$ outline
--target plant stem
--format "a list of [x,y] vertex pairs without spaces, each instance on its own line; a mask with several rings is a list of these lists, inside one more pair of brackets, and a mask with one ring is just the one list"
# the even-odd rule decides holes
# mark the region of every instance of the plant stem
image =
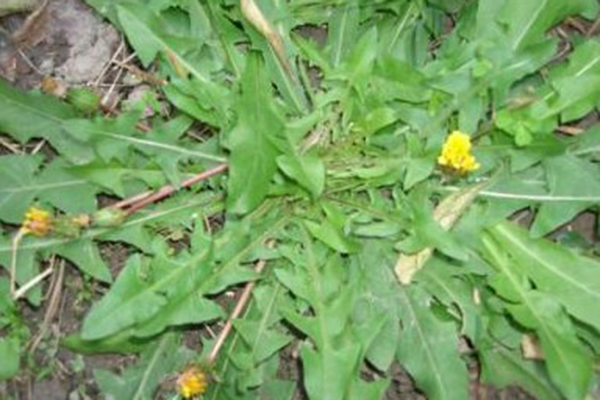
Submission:
[[135,196],[131,198],[118,203],[113,207],[124,208],[132,204],[125,212],[126,216],[130,215],[150,204],[157,202],[169,196],[181,188],[185,188],[193,185],[199,182],[226,171],[228,168],[228,164],[221,164],[216,167],[198,174],[182,182],[180,186],[166,185],[153,194],[150,192],[146,192]]

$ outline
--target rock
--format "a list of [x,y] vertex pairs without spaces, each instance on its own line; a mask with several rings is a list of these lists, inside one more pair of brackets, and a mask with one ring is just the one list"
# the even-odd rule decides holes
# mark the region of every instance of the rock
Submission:
[[[113,27],[104,21],[88,6],[79,0],[51,0],[44,9],[43,22],[27,29],[28,23],[23,14],[8,16],[0,21],[0,70],[0,74],[17,85],[25,88],[38,87],[45,76],[54,76],[69,86],[87,83],[96,79],[113,55],[120,41],[119,35]],[[12,42],[6,33],[13,34]],[[14,39],[18,34],[19,40]]]
[[113,27],[100,20],[90,7],[76,0],[53,1],[49,6],[50,14],[48,32],[50,39],[55,42],[64,43],[68,50],[67,59],[55,69],[55,74],[64,81],[71,84],[84,83],[94,79],[99,75],[105,65],[111,58],[119,42],[119,35]]

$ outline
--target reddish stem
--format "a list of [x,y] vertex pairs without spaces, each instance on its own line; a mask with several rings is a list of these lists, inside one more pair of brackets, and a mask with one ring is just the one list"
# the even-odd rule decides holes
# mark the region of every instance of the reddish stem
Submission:
[[[254,280],[246,284],[232,312],[215,342],[208,357],[208,363],[213,364],[233,327],[233,321],[240,316],[249,300],[253,289],[256,283]],[[258,261],[254,270],[257,274],[263,271],[266,264],[265,260]]]
[[228,168],[228,164],[221,164],[216,167],[198,174],[182,182],[179,186],[167,185],[163,187],[153,194],[146,192],[133,197],[116,204],[115,207],[123,208],[133,203],[124,213],[128,216],[132,214],[148,205],[161,200],[169,196],[181,188],[185,188],[193,185],[199,182],[226,171]]

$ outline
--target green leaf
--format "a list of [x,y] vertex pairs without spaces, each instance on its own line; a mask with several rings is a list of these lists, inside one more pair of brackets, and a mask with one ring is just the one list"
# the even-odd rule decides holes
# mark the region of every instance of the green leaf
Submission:
[[56,247],[54,251],[58,254],[66,258],[75,264],[80,269],[84,272],[97,279],[106,282],[112,282],[112,276],[108,267],[101,257],[96,245],[92,240],[86,239],[81,239],[73,242]]
[[536,329],[543,349],[550,376],[557,385],[569,399],[582,399],[587,392],[592,372],[592,358],[588,351],[577,338],[571,322],[560,305],[548,296],[536,292],[532,292],[527,295],[527,304],[517,305],[509,307],[511,314],[521,323],[528,327]]
[[175,75],[189,73],[194,79],[202,93],[203,107],[213,110],[212,118],[224,118],[226,114],[223,92],[227,90],[211,80],[207,73],[198,67],[196,63],[188,61],[184,55],[184,50],[167,30],[163,19],[142,4],[128,2],[117,5],[118,18],[128,38],[145,66],[149,65],[158,54],[164,52],[176,71]]
[[513,258],[514,262],[535,282],[537,288],[552,296],[558,301],[573,315],[577,318],[600,329],[600,316],[594,311],[595,306],[600,300],[600,264],[597,260],[585,257],[544,239],[532,239],[525,230],[509,224],[501,224],[490,230],[492,235]]
[[565,123],[582,118],[595,108],[600,98],[600,92],[597,88],[600,77],[600,59],[598,55],[600,44],[597,40],[589,40],[577,46],[568,58],[567,62],[559,64],[550,71],[550,83],[553,90],[546,95],[533,106],[540,119],[550,116],[560,114],[562,123]]
[[312,235],[335,250],[342,253],[351,253],[357,251],[358,245],[348,237],[328,219],[327,219],[319,223],[305,219],[304,223]]
[[[39,274],[40,270],[39,262],[36,256],[36,250],[22,248],[36,239],[26,237],[23,241],[17,255],[16,268],[16,282],[20,285],[25,284]],[[30,303],[37,306],[41,303],[42,297],[42,292],[40,286],[38,286],[33,288],[28,294],[27,299]],[[8,272],[11,265],[12,254],[7,251],[0,254],[0,264],[4,266]],[[12,248],[12,238],[8,236],[0,237],[0,242],[7,249]],[[7,293],[7,298],[11,297]]]
[[31,190],[35,185],[34,175],[41,161],[34,157],[30,157],[11,155],[0,157],[0,183],[2,188],[0,190],[0,218],[4,221],[17,224],[23,221],[26,211],[30,207],[41,188],[37,190]]
[[360,348],[356,347],[347,347],[339,350],[333,349],[326,349],[320,354],[306,346],[302,350],[301,355],[305,373],[304,382],[308,394],[310,398],[318,399],[341,400],[345,399],[345,394],[351,384],[351,379],[353,374],[359,363],[360,352]]
[[418,272],[415,279],[420,284],[433,296],[434,296],[449,307],[458,307],[460,313],[459,318],[462,324],[462,333],[473,339],[475,338],[479,328],[481,316],[481,311],[472,298],[475,288],[465,280],[458,276],[454,276],[457,272],[455,267],[441,258],[435,257],[428,263],[427,267]]
[[327,40],[327,47],[331,60],[331,65],[336,68],[339,65],[348,57],[349,53],[354,46],[358,37],[359,31],[359,9],[357,0],[346,1],[344,6],[335,8],[330,22]]
[[188,324],[197,324],[222,318],[224,314],[221,308],[215,303],[203,297],[202,293],[196,292],[189,293],[185,291],[179,296],[173,296],[169,298],[169,303],[153,316],[151,320],[136,327],[135,331],[135,335],[139,337],[149,337],[157,334],[163,331],[166,327],[173,326],[180,326]]
[[122,354],[139,353],[147,347],[149,342],[129,337],[129,332],[124,332],[98,340],[86,340],[82,339],[81,335],[77,333],[71,334],[61,340],[61,345],[76,353],[85,354],[102,354],[106,353],[111,354],[117,353]]
[[[136,323],[144,321],[156,313],[160,308],[166,304],[166,298],[156,290],[152,290],[151,282],[144,278],[140,256],[133,256],[128,259],[127,263],[109,292],[102,300],[94,305],[84,320],[81,335],[84,340],[96,340],[113,334]],[[181,271],[174,270],[173,275]],[[159,283],[154,286],[160,289]]]
[[[84,321],[81,335],[84,340],[97,340],[127,329],[135,336],[145,337],[159,333],[169,326],[202,322],[222,315],[215,304],[201,297],[211,293],[220,293],[229,286],[252,279],[256,276],[250,271],[238,267],[251,250],[264,244],[264,240],[278,230],[288,219],[279,217],[275,220],[269,219],[251,225],[250,220],[245,220],[246,230],[254,229],[252,238],[237,224],[233,224],[221,231],[216,246],[212,243],[194,251],[193,255],[183,254],[180,259],[159,254],[149,263],[143,263],[139,255],[132,256],[107,295],[99,302],[94,305]],[[213,247],[218,248],[217,253],[213,255]]]
[[78,117],[73,108],[51,97],[33,93],[25,93],[11,86],[5,80],[0,80],[0,131],[9,134],[19,142],[24,143],[33,138],[39,137],[47,139],[56,149],[59,153],[64,155],[75,164],[89,162],[93,157],[92,149],[87,145],[71,137],[64,132],[62,125],[63,121]]
[[523,359],[520,353],[506,349],[504,346],[495,346],[493,347],[482,345],[479,350],[479,354],[482,367],[482,380],[501,388],[513,385],[518,385],[533,395],[540,399],[555,400],[559,400],[563,397],[558,393],[545,372],[537,362],[529,361]]
[[234,327],[246,344],[246,349],[242,352],[247,353],[251,361],[250,368],[255,368],[291,341],[291,337],[280,332],[277,328],[277,323],[281,317],[279,316],[278,308],[284,300],[282,286],[280,285],[273,286],[263,286],[255,288],[253,293],[257,306],[252,308],[244,319],[239,319],[234,322]]
[[311,193],[313,197],[317,197],[322,193],[325,186],[325,167],[321,159],[315,154],[310,153],[301,155],[295,153],[291,155],[285,154],[278,157],[277,160],[278,165],[284,173],[296,181]]
[[242,81],[242,93],[236,108],[238,119],[236,127],[228,135],[230,152],[230,168],[229,191],[227,200],[229,210],[239,214],[245,214],[257,207],[267,195],[271,180],[276,170],[276,158],[278,154],[276,143],[282,135],[284,127],[280,118],[273,108],[271,95],[264,71],[264,67],[259,55],[252,53],[249,57]]
[[465,363],[461,360],[458,350],[458,339],[456,329],[453,323],[440,321],[431,311],[429,304],[431,299],[419,286],[400,287],[401,296],[403,329],[399,343],[397,356],[400,363],[405,366],[416,382],[418,387],[432,400],[463,400],[468,398],[468,374]]
[[559,157],[546,158],[543,162],[548,184],[549,195],[557,199],[564,198],[578,197],[585,201],[559,201],[542,203],[538,211],[531,232],[534,237],[539,237],[549,233],[563,224],[568,222],[591,205],[600,203],[600,170],[596,165],[569,155],[564,155]]
[[33,205],[35,200],[49,203],[69,213],[92,212],[96,207],[95,195],[97,190],[85,181],[69,173],[63,160],[58,159],[42,169],[40,157],[29,156],[8,155],[0,157],[0,219],[6,222],[18,224],[23,221],[26,210]]
[[587,392],[592,372],[592,360],[589,353],[578,339],[570,320],[559,303],[544,293],[533,290],[527,287],[520,270],[512,264],[505,251],[490,239],[484,237],[484,245],[491,262],[499,271],[499,275],[492,283],[495,290],[502,296],[515,303],[506,307],[519,323],[530,329],[534,329],[539,338],[545,357],[549,374],[553,381],[568,399],[582,399]]
[[163,378],[183,367],[192,357],[192,352],[186,348],[180,345],[180,340],[176,334],[171,333],[165,335],[146,351],[142,354],[138,363],[128,369],[120,376],[106,370],[94,370],[94,377],[103,393],[116,400],[150,400],[154,398],[154,393]]
[[9,379],[16,375],[19,370],[20,358],[20,347],[19,343],[16,339],[4,338],[0,338],[0,358],[2,359],[2,363],[0,363],[0,381]]
[[498,21],[506,25],[506,38],[507,42],[513,50],[521,49],[540,40],[546,32],[555,24],[559,22],[568,16],[584,12],[591,6],[593,2],[589,0],[573,0],[565,1],[543,0],[506,0],[498,16]]
[[272,330],[265,330],[265,328],[259,321],[251,321],[247,319],[235,321],[234,325],[237,331],[248,344],[252,346],[252,355],[255,363],[260,363],[269,357],[290,342],[291,338]]

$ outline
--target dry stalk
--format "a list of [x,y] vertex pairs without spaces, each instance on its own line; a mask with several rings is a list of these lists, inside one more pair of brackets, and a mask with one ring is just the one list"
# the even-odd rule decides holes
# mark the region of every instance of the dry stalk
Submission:
[[[234,308],[219,335],[213,345],[208,357],[209,364],[213,364],[215,362],[219,352],[224,344],[233,327],[233,321],[239,317],[250,299],[251,294],[256,284],[254,280],[245,285],[237,302]],[[256,264],[254,270],[259,275],[264,269],[266,265],[266,260],[259,260]],[[269,241],[266,245],[270,248],[273,248],[273,242]]]
[[228,164],[221,164],[216,167],[198,174],[182,182],[180,186],[176,187],[172,185],[167,185],[156,192],[154,194],[142,197],[139,201],[135,203],[125,211],[126,215],[130,215],[148,205],[161,200],[169,196],[181,188],[185,188],[190,186],[226,171],[228,168]]
[[294,75],[291,67],[286,55],[285,47],[282,39],[280,35],[270,22],[266,18],[260,9],[253,0],[241,0],[240,3],[242,13],[249,23],[263,35],[273,50],[278,60],[281,64],[290,79],[294,79]]
[[[56,277],[53,281],[49,289],[50,297],[48,305],[44,317],[41,328],[35,338],[30,342],[29,351],[31,354],[36,350],[44,337],[52,321],[55,317],[59,308],[62,293],[65,268],[65,261],[61,259],[58,270],[58,274],[53,275]],[[53,256],[51,263],[52,265],[56,258]]]

